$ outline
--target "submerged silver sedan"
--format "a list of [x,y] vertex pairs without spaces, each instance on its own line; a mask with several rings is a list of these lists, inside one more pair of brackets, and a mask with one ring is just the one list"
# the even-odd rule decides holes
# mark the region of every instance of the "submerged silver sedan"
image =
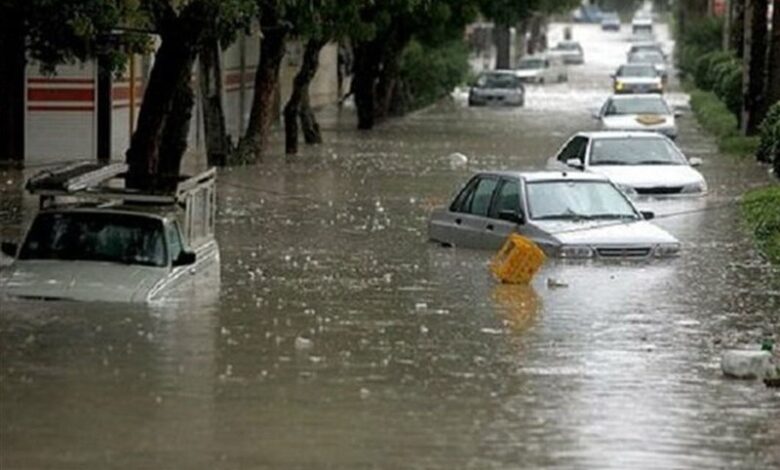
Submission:
[[534,241],[550,256],[566,258],[632,258],[671,257],[679,254],[680,244],[674,236],[646,221],[653,217],[652,212],[641,213],[625,195],[604,176],[575,172],[483,172],[474,176],[457,195],[448,207],[435,210],[429,222],[429,239],[442,245],[486,249],[499,249],[511,233],[518,233]]

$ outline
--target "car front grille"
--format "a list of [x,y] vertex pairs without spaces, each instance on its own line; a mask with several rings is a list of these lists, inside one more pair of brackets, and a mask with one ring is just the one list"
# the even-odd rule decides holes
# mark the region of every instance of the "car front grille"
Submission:
[[683,187],[648,187],[644,188],[635,188],[636,192],[641,195],[665,195],[678,194],[682,192]]
[[651,247],[597,247],[596,250],[597,254],[601,257],[608,258],[641,258],[649,256],[651,252]]

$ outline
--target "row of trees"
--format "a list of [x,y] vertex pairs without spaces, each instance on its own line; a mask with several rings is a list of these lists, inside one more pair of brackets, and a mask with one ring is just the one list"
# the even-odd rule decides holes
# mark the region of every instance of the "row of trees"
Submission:
[[[159,41],[131,144],[126,153],[134,185],[155,185],[158,176],[178,174],[195,102],[190,78],[196,61],[201,68],[201,91],[204,98],[204,120],[209,160],[213,165],[255,161],[267,147],[269,131],[275,117],[274,101],[287,40],[294,38],[305,44],[301,67],[294,81],[292,95],[284,108],[287,152],[297,152],[299,121],[302,125],[306,142],[315,143],[321,140],[315,118],[308,104],[308,87],[317,69],[320,50],[330,41],[350,41],[355,56],[352,85],[360,129],[370,129],[394,109],[408,109],[397,102],[410,99],[401,68],[403,55],[411,43],[434,46],[462,40],[465,26],[480,16],[507,26],[519,24],[534,14],[545,14],[574,6],[578,0],[119,0],[0,0],[0,86],[3,91],[0,106],[0,129],[4,132],[18,124],[9,113],[23,96],[24,67],[30,58],[52,72],[59,63],[98,58],[104,74],[121,70],[128,53],[150,51],[155,36]],[[221,104],[221,74],[218,51],[259,25],[261,46],[248,128],[235,146],[227,136]]]
[[[725,23],[722,29],[707,26],[707,22],[714,25],[719,23],[707,17],[707,13],[712,11],[711,0],[680,0],[678,4],[677,17],[678,32],[681,38],[692,45],[689,57],[681,56],[685,60],[695,62],[695,56],[713,51],[712,46],[729,53],[742,66],[741,95],[735,100],[742,111],[738,114],[741,132],[746,135],[756,135],[771,105],[780,101],[780,6],[776,1],[771,20],[771,28],[768,20],[770,0],[731,0],[727,2]],[[722,31],[722,38],[709,38],[715,31]],[[695,51],[697,47],[704,50]]]

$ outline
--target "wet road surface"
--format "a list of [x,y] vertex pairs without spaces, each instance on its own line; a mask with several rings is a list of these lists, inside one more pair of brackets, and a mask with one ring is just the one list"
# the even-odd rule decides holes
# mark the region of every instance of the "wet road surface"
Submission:
[[[498,285],[487,274],[488,252],[440,248],[425,241],[429,210],[442,203],[477,169],[541,167],[571,133],[596,126],[589,112],[609,94],[609,75],[627,51],[626,33],[608,34],[592,26],[576,26],[573,33],[586,48],[586,66],[572,68],[570,83],[530,88],[526,109],[468,109],[459,97],[366,133],[357,133],[350,111],[325,116],[326,144],[288,162],[272,156],[262,165],[221,172],[218,238],[222,248],[221,285],[194,285],[166,303],[146,307],[99,304],[3,302],[0,317],[0,468],[477,468],[777,468],[780,464],[780,394],[758,383],[724,380],[718,367],[721,351],[780,335],[780,273],[759,259],[739,221],[734,199],[748,188],[769,184],[767,172],[753,163],[719,155],[690,115],[681,119],[679,144],[689,156],[702,156],[711,194],[702,199],[642,203],[661,215],[699,209],[690,215],[660,218],[657,223],[682,240],[680,259],[634,263],[548,262],[530,287]],[[5,171],[2,236],[16,236],[34,205],[18,196],[21,175]],[[450,168],[448,154],[458,151],[471,157],[466,168]],[[548,277],[565,282],[568,288],[547,287]],[[672,92],[670,100],[684,105],[686,96]],[[561,37],[557,26],[550,40]]]

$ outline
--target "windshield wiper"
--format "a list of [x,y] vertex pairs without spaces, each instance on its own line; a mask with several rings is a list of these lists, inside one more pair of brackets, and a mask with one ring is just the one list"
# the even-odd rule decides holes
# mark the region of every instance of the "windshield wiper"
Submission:
[[624,161],[614,160],[597,160],[593,161],[592,159],[591,164],[594,165],[627,165],[632,164]]
[[591,219],[598,220],[604,220],[619,219],[632,220],[637,219],[637,216],[633,214],[596,214],[589,216]]
[[648,160],[644,161],[640,161],[635,164],[640,165],[672,165],[676,164],[675,162],[666,160],[667,161],[657,160]]

